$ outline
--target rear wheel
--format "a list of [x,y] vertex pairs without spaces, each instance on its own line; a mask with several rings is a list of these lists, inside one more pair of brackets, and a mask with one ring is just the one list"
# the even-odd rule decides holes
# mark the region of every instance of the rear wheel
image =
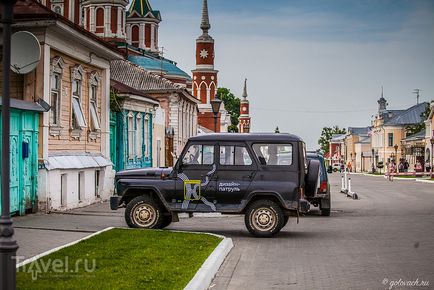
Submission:
[[135,228],[158,229],[162,227],[164,219],[163,212],[159,204],[152,198],[148,196],[138,196],[130,201],[126,206],[125,215],[125,220],[129,227]]
[[276,234],[284,227],[285,217],[281,208],[274,202],[270,200],[258,200],[249,205],[246,211],[245,216],[245,224],[250,233],[256,236],[261,237],[270,237]]
[[330,216],[331,212],[331,201],[332,200],[329,199],[325,200],[325,202],[327,206],[328,207],[324,208],[321,206],[322,202],[320,205],[320,209],[322,217],[323,216]]

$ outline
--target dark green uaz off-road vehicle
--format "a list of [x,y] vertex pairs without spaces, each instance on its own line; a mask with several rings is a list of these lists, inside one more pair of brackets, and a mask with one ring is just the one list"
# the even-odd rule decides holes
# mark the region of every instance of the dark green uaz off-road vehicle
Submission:
[[286,224],[290,216],[296,216],[309,210],[310,205],[305,198],[315,195],[318,187],[319,165],[318,160],[307,160],[304,142],[298,136],[287,134],[210,134],[190,138],[174,168],[151,168],[128,170],[117,173],[115,181],[116,187],[116,195],[111,197],[111,208],[115,210],[120,207],[126,207],[125,218],[129,227],[144,228],[164,228],[174,221],[178,221],[178,213],[217,212],[224,214],[244,214],[247,229],[256,236],[269,237],[279,232]]

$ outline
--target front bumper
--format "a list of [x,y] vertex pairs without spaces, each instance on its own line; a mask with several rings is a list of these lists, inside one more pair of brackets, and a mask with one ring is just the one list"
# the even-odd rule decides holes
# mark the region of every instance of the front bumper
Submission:
[[117,210],[119,207],[121,200],[121,196],[111,196],[110,199],[110,206],[111,210]]

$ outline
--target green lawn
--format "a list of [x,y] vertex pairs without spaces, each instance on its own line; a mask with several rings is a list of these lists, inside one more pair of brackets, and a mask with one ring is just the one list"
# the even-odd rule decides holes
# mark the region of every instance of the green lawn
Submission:
[[17,273],[17,289],[172,289],[183,289],[192,278],[205,260],[220,242],[220,238],[204,234],[181,233],[166,231],[119,229],[113,229],[72,246],[61,250],[44,257],[31,264],[26,265],[20,268]]

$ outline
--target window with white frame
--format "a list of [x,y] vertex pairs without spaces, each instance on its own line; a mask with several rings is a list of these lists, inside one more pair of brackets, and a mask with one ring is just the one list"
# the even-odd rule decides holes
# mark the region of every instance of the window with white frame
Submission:
[[147,157],[148,159],[150,152],[150,140],[149,123],[149,115],[147,114],[145,114],[144,125],[144,139],[145,153],[145,157]]
[[134,159],[134,144],[135,136],[134,119],[134,115],[131,111],[127,116],[128,136],[128,158],[130,159]]
[[50,78],[51,86],[51,90],[50,103],[51,107],[50,112],[50,126],[60,127],[61,103],[62,79],[63,70],[64,64],[62,57],[54,57],[51,62],[51,80]]
[[77,66],[72,69],[71,77],[72,81],[72,130],[82,130],[86,125],[81,103],[82,91],[83,69],[81,66]]
[[100,131],[100,121],[98,115],[98,97],[99,79],[100,79],[97,73],[92,73],[89,82],[89,107],[90,125],[90,129],[92,132],[96,132]]
[[137,113],[136,120],[136,154],[137,158],[142,158],[143,154],[142,155],[143,149],[143,124],[142,115],[141,113]]

